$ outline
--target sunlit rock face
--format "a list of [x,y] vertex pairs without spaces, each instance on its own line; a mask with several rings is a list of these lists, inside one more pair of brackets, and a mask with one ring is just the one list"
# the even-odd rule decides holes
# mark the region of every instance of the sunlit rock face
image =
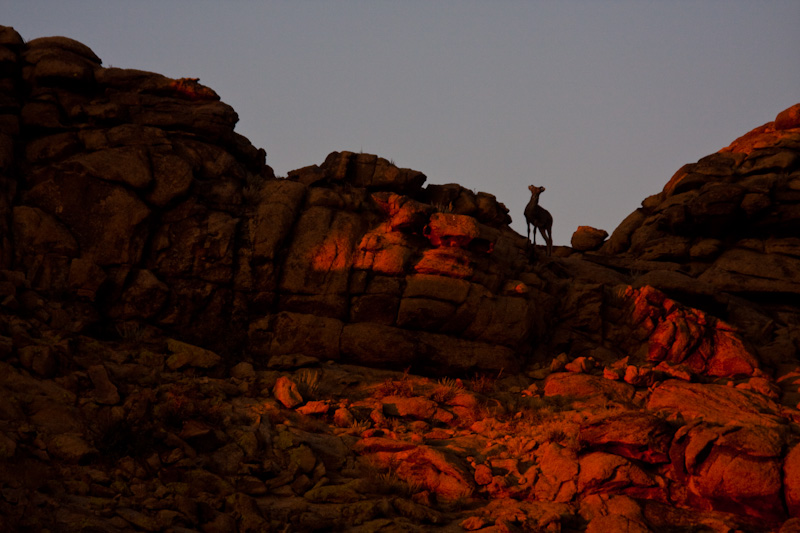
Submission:
[[681,168],[659,193],[644,200],[641,207],[625,220],[600,250],[602,254],[631,257],[651,262],[643,265],[637,285],[650,284],[680,298],[689,298],[715,308],[715,312],[730,315],[726,318],[752,343],[773,348],[762,350],[762,356],[790,350],[787,345],[798,342],[797,334],[800,318],[793,303],[800,291],[800,136],[800,103],[780,113],[775,120],[753,130],[718,152]]
[[[273,243],[273,247],[253,254],[251,272],[255,280],[261,270],[274,273],[265,286],[255,282],[256,299],[269,314],[252,322],[249,332],[252,350],[276,356],[301,352],[312,356],[373,365],[420,368],[432,373],[465,372],[476,369],[513,371],[520,368],[542,311],[535,298],[541,287],[528,288],[519,279],[527,265],[526,241],[496,219],[506,210],[487,195],[464,194],[457,189],[456,204],[425,203],[430,194],[422,189],[425,176],[371,155],[346,152],[330,154],[323,164],[292,171],[287,182],[267,182],[249,233],[254,241]],[[319,343],[319,330],[324,322],[325,342]],[[294,221],[284,222],[286,212],[293,213]],[[273,211],[282,223],[273,225]],[[475,200],[458,202],[462,195]],[[288,191],[284,200],[276,195]]]
[[682,169],[611,234],[582,225],[572,243],[547,256],[509,228],[510,215],[492,195],[454,185],[425,185],[426,175],[370,154],[333,152],[322,162],[276,178],[261,151],[233,131],[237,114],[194,78],[173,80],[154,73],[105,67],[88,47],[63,36],[25,41],[11,28],[0,27],[0,486],[0,529],[11,531],[384,531],[479,530],[492,531],[788,531],[796,528],[800,506],[800,309],[798,305],[800,104],[722,150]]

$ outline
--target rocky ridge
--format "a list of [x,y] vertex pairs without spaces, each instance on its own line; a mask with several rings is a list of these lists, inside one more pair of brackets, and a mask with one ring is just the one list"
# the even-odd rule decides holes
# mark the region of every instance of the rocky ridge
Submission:
[[25,42],[10,28],[0,28],[0,360],[3,392],[0,407],[0,525],[9,530],[96,531],[398,531],[532,531],[795,530],[800,512],[800,310],[797,303],[800,106],[794,106],[717,153],[685,167],[605,240],[604,232],[582,227],[572,244],[547,259],[510,228],[508,212],[493,196],[454,185],[424,185],[426,176],[373,155],[341,152],[279,180],[265,162],[266,154],[233,131],[237,114],[199,81],[104,66],[92,50],[70,38],[54,37]]

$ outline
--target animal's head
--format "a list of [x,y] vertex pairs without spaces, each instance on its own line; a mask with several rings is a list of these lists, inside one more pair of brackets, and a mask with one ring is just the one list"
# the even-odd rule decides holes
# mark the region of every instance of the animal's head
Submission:
[[545,191],[545,187],[537,187],[531,184],[528,188],[531,193],[535,195],[538,195]]

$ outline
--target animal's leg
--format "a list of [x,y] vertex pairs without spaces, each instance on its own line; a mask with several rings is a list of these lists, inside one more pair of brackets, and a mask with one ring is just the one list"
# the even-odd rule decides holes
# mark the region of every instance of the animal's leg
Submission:
[[547,245],[547,255],[550,256],[552,252],[552,234],[551,229],[549,226],[547,229],[547,234],[545,238]]
[[539,228],[540,232],[545,241],[547,248],[547,255],[550,255],[550,251],[552,246],[552,239],[550,233],[550,229],[545,226]]

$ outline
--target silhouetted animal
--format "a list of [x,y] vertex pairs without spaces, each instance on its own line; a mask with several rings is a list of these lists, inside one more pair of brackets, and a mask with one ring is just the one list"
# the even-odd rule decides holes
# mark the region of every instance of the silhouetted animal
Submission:
[[531,184],[528,188],[531,192],[532,196],[524,211],[527,224],[528,238],[530,241],[530,226],[534,225],[533,238],[533,244],[536,245],[536,229],[538,228],[546,242],[547,248],[546,254],[550,257],[552,250],[552,237],[551,233],[553,220],[552,215],[546,210],[538,205],[540,194],[545,191],[545,187],[537,187]]

